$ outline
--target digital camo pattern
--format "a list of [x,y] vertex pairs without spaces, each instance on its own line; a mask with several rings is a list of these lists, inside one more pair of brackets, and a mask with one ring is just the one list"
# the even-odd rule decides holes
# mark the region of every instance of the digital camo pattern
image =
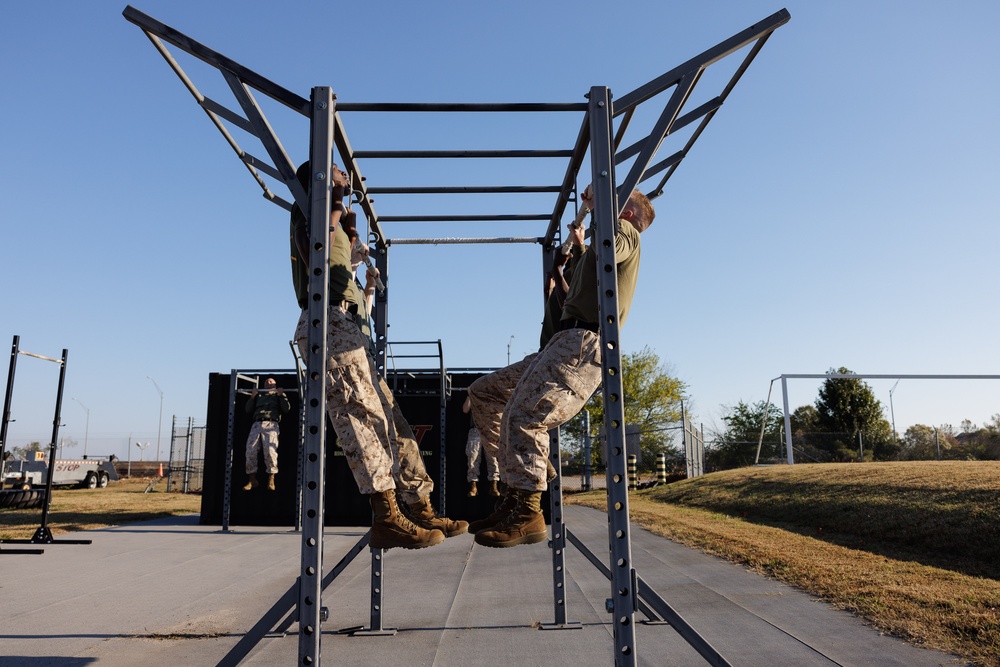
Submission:
[[390,444],[394,461],[393,472],[397,487],[405,503],[410,504],[429,497],[435,487],[433,481],[426,471],[416,438],[410,426],[403,415],[388,385],[375,369],[374,360],[369,356],[372,372],[378,380],[377,386],[385,415],[393,416],[389,426]]
[[473,420],[479,432],[483,448],[486,454],[498,459],[502,477],[505,469],[504,454],[500,447],[500,435],[501,421],[505,407],[524,372],[539,354],[527,355],[524,359],[499,370],[479,378],[471,384],[468,390]]
[[[393,465],[390,447],[389,428],[379,393],[376,389],[366,343],[351,314],[338,303],[329,307],[329,324],[327,334],[328,358],[326,377],[327,411],[337,436],[339,445],[344,452],[361,494],[370,494],[395,488],[392,471]],[[294,339],[304,359],[308,359],[308,312],[303,309],[295,334]]]
[[278,473],[277,460],[277,452],[279,441],[279,423],[275,421],[254,421],[246,445],[246,471],[248,475],[256,475],[258,468],[258,452],[263,446],[263,455],[266,473],[273,474]]
[[522,376],[505,408],[501,422],[500,441],[504,446],[504,453],[500,459],[504,469],[505,483],[521,490],[541,491],[546,489],[547,462],[550,449],[549,430],[560,426],[574,417],[601,383],[602,376],[600,342],[598,334],[585,329],[576,328],[557,333],[531,363]]
[[482,445],[482,441],[477,428],[471,427],[467,436],[466,454],[468,463],[467,478],[467,482],[478,481],[482,461],[485,457],[486,467],[486,479],[490,481],[499,481],[499,477],[498,462],[496,458],[486,453]]

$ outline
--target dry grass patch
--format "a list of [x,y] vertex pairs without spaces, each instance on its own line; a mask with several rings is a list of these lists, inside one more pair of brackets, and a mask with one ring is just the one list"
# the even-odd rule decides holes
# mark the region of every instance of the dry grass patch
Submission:
[[[131,479],[113,482],[105,489],[54,489],[48,516],[48,527],[54,535],[76,531],[97,529],[160,518],[200,512],[201,495],[164,492],[166,481],[159,481],[151,492],[144,493],[150,480],[144,479]],[[30,539],[41,523],[41,508],[23,510],[0,510],[0,539]]]
[[[997,499],[1000,464],[950,462],[942,464],[866,464],[791,466],[730,471],[631,494],[630,507],[633,522],[655,533],[779,579],[867,619],[879,629],[920,645],[952,652],[983,667],[1000,667],[1000,580],[968,573],[997,572]],[[592,493],[568,497],[566,501],[606,509],[605,495]]]

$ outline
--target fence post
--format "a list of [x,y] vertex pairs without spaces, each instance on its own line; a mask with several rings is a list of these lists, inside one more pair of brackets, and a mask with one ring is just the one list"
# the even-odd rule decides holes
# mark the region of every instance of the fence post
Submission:
[[634,491],[637,487],[637,456],[633,454],[629,454],[627,457],[628,491]]
[[656,482],[659,484],[666,484],[666,454],[662,452],[657,455],[656,470]]

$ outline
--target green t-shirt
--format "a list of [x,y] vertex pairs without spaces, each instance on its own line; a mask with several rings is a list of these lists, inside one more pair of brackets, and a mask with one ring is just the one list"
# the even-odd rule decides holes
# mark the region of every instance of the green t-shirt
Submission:
[[[351,268],[351,248],[349,238],[341,225],[337,224],[333,244],[330,248],[329,299],[331,303],[346,300],[349,292],[349,287],[353,282],[353,272]],[[305,217],[296,204],[291,212],[290,221],[290,241],[291,265],[293,285],[299,306],[304,309],[308,306],[308,284],[309,278],[308,263],[300,257],[295,241],[296,230],[300,228],[308,228]]]
[[[574,266],[572,279],[562,312],[562,319],[575,319],[594,324],[599,323],[599,310],[597,276],[597,254],[593,248],[588,248]],[[640,260],[640,234],[628,220],[619,219],[615,239],[615,255],[618,287],[619,327],[623,326],[627,318],[636,286]],[[591,228],[591,238],[596,238]]]
[[357,311],[355,315],[355,320],[361,332],[368,341],[370,351],[374,352],[373,332],[372,330],[370,313],[367,307],[367,303],[364,295],[363,288],[356,279],[351,281],[345,300],[357,306]]

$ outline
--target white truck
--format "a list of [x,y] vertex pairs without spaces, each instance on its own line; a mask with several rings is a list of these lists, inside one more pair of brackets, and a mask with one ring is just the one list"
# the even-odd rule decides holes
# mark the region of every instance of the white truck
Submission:
[[[117,481],[119,477],[114,466],[115,457],[95,458],[64,460],[55,460],[52,486],[77,486],[83,488],[105,488],[110,481]],[[3,486],[7,488],[27,489],[44,487],[47,482],[49,468],[48,461],[44,458],[31,461],[8,460],[4,472]]]

